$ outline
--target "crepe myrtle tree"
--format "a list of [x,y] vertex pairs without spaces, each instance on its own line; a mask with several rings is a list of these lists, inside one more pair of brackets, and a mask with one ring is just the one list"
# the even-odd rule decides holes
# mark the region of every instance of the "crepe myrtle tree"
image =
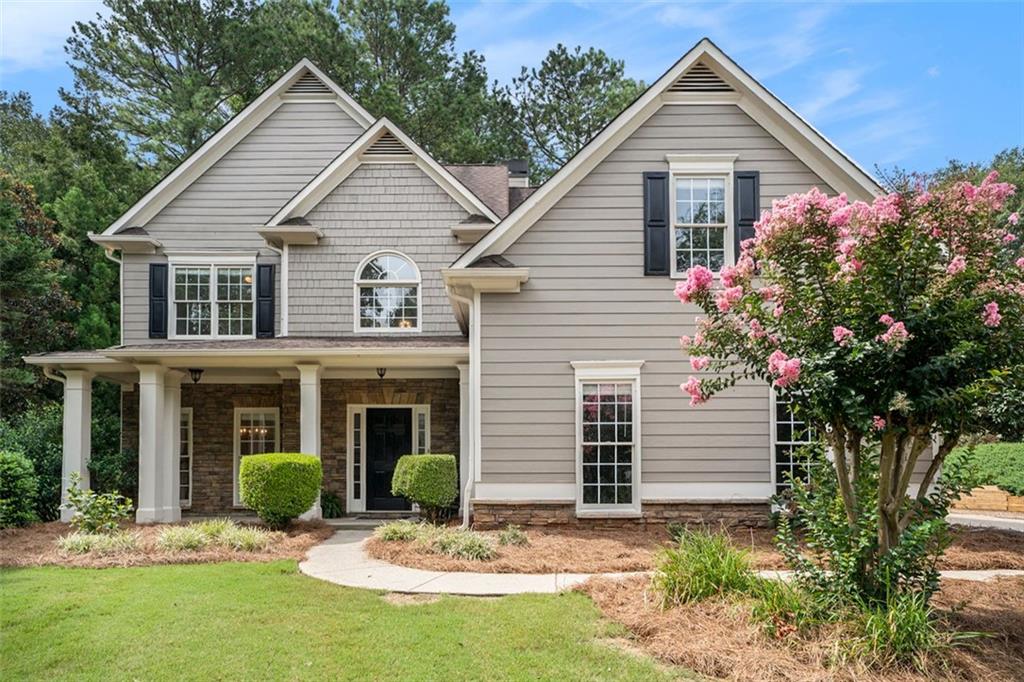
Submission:
[[[978,186],[963,181],[933,193],[919,189],[877,197],[873,203],[849,202],[844,194],[830,198],[816,189],[777,200],[755,225],[755,236],[743,242],[737,265],[722,269],[719,283],[707,268],[693,267],[674,292],[683,303],[696,303],[707,315],[698,321],[696,336],[680,338],[694,370],[712,376],[691,376],[682,387],[696,406],[741,379],[763,379],[785,394],[823,434],[828,444],[849,529],[877,517],[876,561],[898,546],[909,525],[929,512],[929,491],[950,451],[973,429],[971,406],[994,392],[1001,377],[1024,370],[1024,260],[1016,234],[1019,215],[1005,212],[1005,201],[1016,189],[992,173]],[[934,447],[933,459],[913,492],[910,488],[915,466]]]

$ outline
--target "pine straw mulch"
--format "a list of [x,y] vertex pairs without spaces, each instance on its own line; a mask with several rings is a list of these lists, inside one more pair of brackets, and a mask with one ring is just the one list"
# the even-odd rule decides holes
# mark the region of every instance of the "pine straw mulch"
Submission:
[[782,681],[849,680],[881,682],[940,680],[988,681],[1024,679],[1024,578],[1002,578],[993,582],[945,581],[934,602],[951,629],[964,632],[988,632],[995,636],[970,640],[968,646],[954,648],[927,661],[925,673],[904,669],[882,671],[867,669],[859,663],[831,664],[843,633],[834,627],[808,638],[791,635],[782,640],[770,639],[749,621],[747,606],[718,599],[662,611],[647,592],[649,580],[641,576],[623,579],[595,578],[577,588],[591,597],[604,616],[625,626],[637,647],[663,661],[685,667],[712,678],[742,681]]
[[140,533],[139,548],[134,551],[105,556],[62,554],[57,549],[57,538],[73,531],[66,523],[51,522],[31,525],[25,528],[0,530],[0,567],[19,567],[52,565],[95,568],[227,562],[265,562],[286,559],[303,560],[310,548],[330,537],[334,531],[329,526],[319,523],[295,523],[281,533],[275,533],[271,543],[265,550],[254,552],[238,551],[221,547],[212,547],[198,551],[170,552],[155,547],[159,532],[168,525],[142,525],[126,524],[122,530]]
[[[429,570],[498,573],[594,573],[647,571],[653,569],[657,550],[672,543],[664,526],[649,526],[632,529],[583,530],[566,527],[548,527],[541,529],[525,528],[530,544],[526,546],[497,546],[497,557],[488,561],[465,560],[432,553],[416,542],[385,542],[373,537],[367,541],[366,550],[371,557],[398,565]],[[956,539],[938,564],[941,570],[1024,569],[1024,533],[958,527],[955,531]],[[787,568],[774,546],[774,531],[762,529],[735,529],[728,531],[735,545],[749,551],[752,564],[756,569],[779,570]],[[497,544],[498,531],[481,531]]]

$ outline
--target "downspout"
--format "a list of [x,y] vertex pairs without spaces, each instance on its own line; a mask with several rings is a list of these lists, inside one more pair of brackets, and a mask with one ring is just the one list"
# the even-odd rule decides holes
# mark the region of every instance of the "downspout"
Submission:
[[268,249],[278,254],[281,260],[281,336],[288,337],[288,326],[289,321],[288,316],[289,303],[288,292],[288,274],[289,246],[287,242],[284,242],[281,250],[268,243],[266,245]]
[[106,248],[104,251],[105,257],[109,260],[118,264],[119,270],[119,331],[120,345],[124,345],[124,284],[123,259],[116,258],[113,254],[113,249]]
[[475,312],[473,300],[455,293],[454,287],[448,286],[448,293],[451,298],[467,307],[470,345],[469,426],[468,431],[469,438],[468,459],[466,463],[467,474],[463,492],[463,512],[461,528],[465,529],[469,527],[471,515],[471,499],[475,477],[474,465],[475,461],[475,448],[476,442],[475,415],[477,401],[475,375],[476,377],[475,356],[473,351],[474,333],[477,326],[477,316]]
[[44,376],[50,379],[58,382],[62,384],[66,383],[66,378],[54,373],[50,366],[43,366],[43,372]]

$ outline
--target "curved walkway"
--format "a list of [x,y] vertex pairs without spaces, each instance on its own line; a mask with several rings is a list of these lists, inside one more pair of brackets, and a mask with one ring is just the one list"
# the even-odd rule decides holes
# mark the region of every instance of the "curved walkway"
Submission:
[[[407,593],[495,596],[526,593],[554,593],[569,589],[584,582],[592,576],[618,578],[645,573],[561,573],[539,574],[454,572],[432,571],[400,566],[368,557],[364,549],[364,541],[371,535],[371,531],[355,530],[343,530],[310,550],[307,559],[299,564],[300,571],[309,576],[344,586]],[[986,581],[999,576],[1024,575],[1024,570],[992,570],[988,571],[943,571],[942,576],[954,579]],[[765,577],[788,578],[789,571],[763,571]]]

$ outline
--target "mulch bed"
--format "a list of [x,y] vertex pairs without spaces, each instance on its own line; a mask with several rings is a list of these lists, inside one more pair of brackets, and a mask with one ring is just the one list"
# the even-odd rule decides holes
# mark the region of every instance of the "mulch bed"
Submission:
[[94,568],[226,562],[264,562],[285,559],[302,560],[310,548],[333,535],[333,529],[321,523],[296,523],[276,536],[266,550],[254,552],[238,551],[220,547],[212,547],[198,551],[178,552],[167,552],[156,547],[156,539],[164,525],[125,525],[124,530],[141,534],[138,550],[107,556],[61,554],[57,548],[57,538],[73,531],[68,525],[60,522],[34,524],[26,528],[0,530],[0,566],[19,567],[51,565]]
[[939,680],[1024,680],[1024,578],[1005,578],[986,583],[963,581],[946,581],[933,603],[940,609],[948,627],[958,631],[990,633],[994,636],[973,640],[970,646],[956,648],[928,662],[925,674],[905,669],[884,671],[870,670],[852,662],[839,666],[831,661],[841,633],[834,628],[806,638],[790,635],[780,640],[769,638],[750,622],[745,605],[718,599],[663,610],[649,597],[647,578],[633,577],[621,580],[594,578],[577,589],[589,595],[606,617],[625,626],[639,648],[665,662],[681,665],[715,679],[773,681],[864,680],[881,682]]
[[[385,542],[372,537],[365,547],[370,556],[399,565],[430,570],[499,573],[592,573],[645,571],[653,569],[657,550],[672,543],[668,533],[663,527],[627,529],[588,530],[551,527],[537,530],[526,529],[530,544],[526,546],[497,546],[497,557],[486,562],[454,558],[431,553],[415,542]],[[1024,569],[1024,533],[986,529],[957,528],[955,541],[940,561],[939,568],[945,570]],[[787,568],[773,544],[774,531],[760,530],[730,530],[734,545],[749,550],[752,563],[756,569],[774,570]],[[497,540],[497,531],[483,531],[487,535]]]

